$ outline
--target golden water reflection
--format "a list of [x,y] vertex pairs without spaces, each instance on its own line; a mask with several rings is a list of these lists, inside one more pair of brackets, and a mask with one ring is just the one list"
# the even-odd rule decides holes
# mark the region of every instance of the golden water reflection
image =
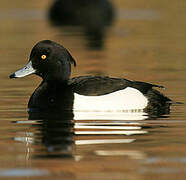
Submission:
[[[41,120],[15,121],[16,124],[24,126],[28,126],[29,130],[21,132],[17,132],[14,138],[15,141],[24,143],[26,146],[28,159],[32,158],[32,153],[37,151],[37,155],[33,157],[39,157],[43,156],[47,157],[56,156],[63,158],[67,156],[75,159],[76,161],[80,155],[81,159],[85,156],[84,153],[78,153],[78,149],[84,146],[99,145],[103,146],[105,145],[124,144],[133,143],[138,140],[138,135],[144,135],[148,134],[148,128],[152,128],[147,126],[144,120],[148,118],[147,113],[118,113],[120,118],[117,121],[116,117],[111,120],[112,116],[103,116],[103,114],[107,114],[108,112],[99,112],[102,114],[101,118],[92,116],[93,120],[90,120],[90,116],[91,112],[84,112],[84,119],[69,119],[69,114],[65,115],[59,119],[47,119]],[[92,153],[97,156],[107,156],[111,155],[119,156],[126,155],[130,157],[135,156],[140,154],[139,150],[137,154],[133,151],[119,150],[115,149],[110,150],[105,147],[104,150],[95,149]],[[44,146],[45,147],[42,151],[34,149],[30,147],[31,145]],[[131,115],[134,118],[131,121]],[[122,114],[123,119],[121,119],[121,114]],[[109,115],[112,113],[109,111]],[[114,114],[117,115],[116,111]],[[134,159],[137,157],[133,157]]]

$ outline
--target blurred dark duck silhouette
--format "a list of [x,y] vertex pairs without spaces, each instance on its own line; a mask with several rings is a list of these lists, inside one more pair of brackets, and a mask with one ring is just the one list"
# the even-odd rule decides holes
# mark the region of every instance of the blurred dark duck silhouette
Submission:
[[56,116],[63,117],[63,111],[69,111],[69,119],[73,119],[74,112],[81,111],[92,112],[90,111],[99,112],[99,111],[106,112],[110,111],[117,112],[135,112],[141,110],[150,114],[159,115],[169,113],[170,107],[173,101],[154,88],[163,88],[163,86],[137,81],[133,81],[122,78],[115,78],[104,76],[81,76],[70,79],[71,71],[71,64],[76,65],[76,62],[69,52],[61,45],[53,41],[48,40],[44,40],[37,43],[33,48],[31,52],[29,62],[21,69],[10,75],[10,78],[17,78],[26,76],[31,74],[35,74],[41,77],[43,80],[39,86],[34,92],[31,97],[28,104],[30,119],[34,119],[33,114],[37,114],[40,119],[45,116],[49,118],[50,113],[52,115],[51,118]]
[[53,25],[60,26],[73,26],[82,27],[86,37],[88,41],[88,46],[91,48],[101,49],[103,47],[105,35],[108,27],[112,24],[115,15],[113,6],[109,0],[56,0],[51,7],[49,11],[49,18]]

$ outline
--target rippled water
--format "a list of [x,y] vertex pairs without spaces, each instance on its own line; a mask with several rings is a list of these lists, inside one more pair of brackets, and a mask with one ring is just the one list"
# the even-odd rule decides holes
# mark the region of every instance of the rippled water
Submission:
[[48,11],[54,1],[50,0],[35,0],[28,2],[22,0],[18,3],[8,0],[1,2],[0,20],[1,24],[0,31],[1,37],[0,52],[0,80],[1,84],[0,91],[0,134],[0,178],[11,177],[22,179],[82,179],[97,179],[115,180],[126,179],[186,179],[186,119],[185,104],[172,106],[170,114],[159,117],[150,117],[139,112],[130,113],[96,112],[88,112],[80,113],[72,120],[64,114],[61,121],[57,120],[42,120],[28,121],[27,103],[31,94],[41,81],[38,77],[33,76],[12,80],[8,79],[8,75],[25,64],[32,47],[37,41],[44,39],[51,39],[64,45],[72,54],[76,60],[78,65],[71,76],[92,74],[107,75],[150,82],[162,85],[167,88],[162,92],[176,101],[186,103],[186,59],[186,46],[185,1],[139,1],[130,1],[112,0],[115,8],[115,17],[110,25],[104,31],[103,43],[98,46],[99,39],[89,38],[82,29],[82,27],[57,27],[52,25],[47,16]]

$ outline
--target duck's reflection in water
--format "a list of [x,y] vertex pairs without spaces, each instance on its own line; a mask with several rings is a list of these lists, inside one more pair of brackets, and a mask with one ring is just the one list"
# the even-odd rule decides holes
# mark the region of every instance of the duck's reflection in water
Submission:
[[39,129],[40,133],[41,143],[42,144],[46,147],[45,152],[48,152],[43,154],[41,153],[34,157],[46,157],[71,158],[73,157],[74,133],[74,129],[73,131],[74,126],[73,117],[73,113],[70,111],[66,111],[62,112],[55,112],[35,113],[30,113],[29,115],[29,119],[36,119],[37,114],[42,120],[36,127]]
[[73,32],[78,32],[82,30],[82,31],[88,42],[87,44],[89,48],[97,49],[101,49],[103,47],[105,35],[106,32],[108,27],[112,24],[114,17],[114,9],[110,1],[108,0],[56,0],[54,2],[49,10],[49,19],[52,24],[56,26],[61,27],[64,29],[64,26],[74,26],[67,31],[71,30]]
[[[148,129],[146,125],[144,120],[148,118],[147,114],[142,112],[78,112],[74,113],[70,112],[54,113],[44,113],[31,113],[29,117],[34,117],[34,119],[25,121],[18,121],[15,123],[23,124],[30,127],[24,132],[19,132],[13,140],[20,141],[26,143],[27,153],[27,158],[71,158],[75,160],[78,160],[84,156],[80,149],[84,146],[87,148],[91,147],[91,145],[122,144],[132,143],[136,141],[136,135],[142,135],[148,133]],[[104,146],[104,150],[96,149],[94,147],[94,155],[99,156],[103,156],[111,154],[118,155],[119,156],[123,154],[126,155],[126,152],[130,156],[140,157],[140,158],[145,156],[140,154],[139,156],[140,152],[136,152],[123,150],[110,150],[106,148],[108,146]],[[36,121],[36,114],[42,119]],[[32,148],[37,146],[38,147],[35,149]],[[36,146],[32,146],[34,143]],[[131,135],[135,135],[135,137]]]

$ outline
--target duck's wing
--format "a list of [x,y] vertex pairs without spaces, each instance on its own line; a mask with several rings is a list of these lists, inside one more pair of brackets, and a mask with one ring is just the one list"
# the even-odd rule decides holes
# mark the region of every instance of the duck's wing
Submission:
[[129,80],[122,79],[116,78],[112,78],[104,76],[82,76],[78,77],[72,78],[69,82],[70,87],[71,86],[73,91],[77,93],[82,95],[93,96],[104,95],[119,90],[124,89],[129,86],[130,82]]
[[157,87],[162,88],[164,87],[148,83],[136,81],[131,81],[126,79],[120,78],[112,78],[105,76],[79,76],[81,77],[76,77],[69,80],[69,84],[74,92],[82,95],[93,96],[103,95],[107,94],[120,90],[124,89],[128,87],[132,87],[137,89],[144,94],[145,94],[153,87]]
[[138,89],[140,91],[144,94],[145,94],[151,89],[154,87],[165,89],[164,86],[154,84],[138,81],[131,81],[131,87]]
[[164,103],[168,102],[169,103],[175,103],[172,100],[159,91],[155,89],[152,88],[155,87],[165,89],[165,87],[160,85],[152,84],[138,81],[134,81],[133,80],[131,88],[132,87],[133,87],[137,89],[141,92],[146,96],[148,97],[149,101],[151,101],[153,103],[157,102],[160,103],[158,102]]

